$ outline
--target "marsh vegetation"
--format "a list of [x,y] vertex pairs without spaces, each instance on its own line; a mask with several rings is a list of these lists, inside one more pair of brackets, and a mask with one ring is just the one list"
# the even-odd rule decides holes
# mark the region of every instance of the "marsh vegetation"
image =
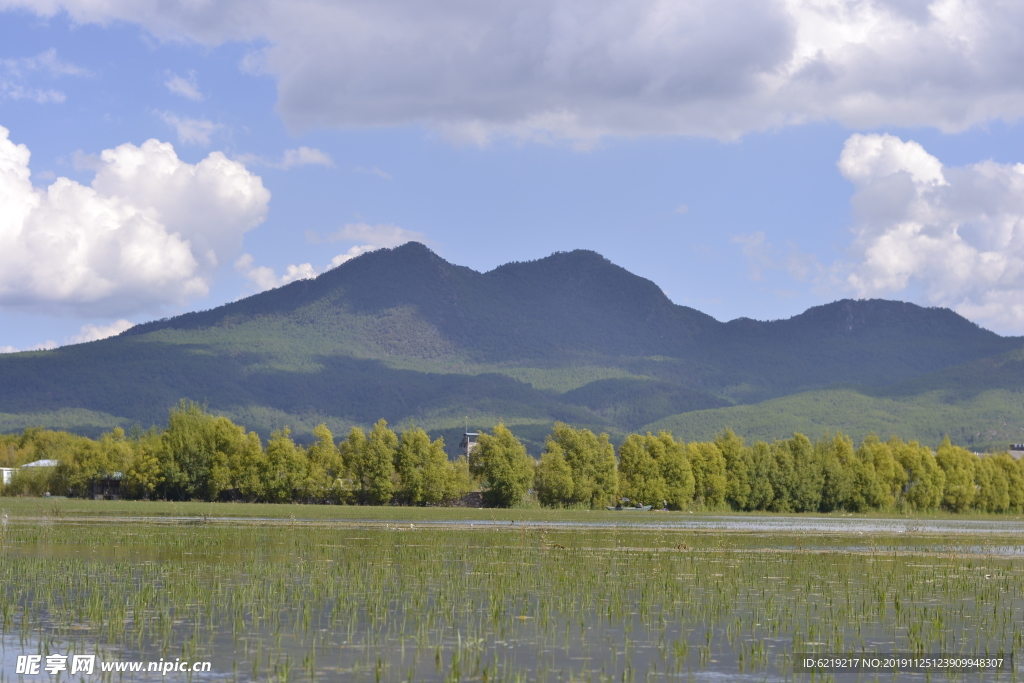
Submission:
[[[774,533],[673,528],[673,521],[694,516],[665,514],[659,527],[611,523],[607,526],[434,519],[432,524],[393,520],[232,520],[208,516],[166,519],[85,517],[72,509],[32,510],[22,503],[0,531],[0,627],[4,644],[2,674],[12,680],[13,655],[28,652],[96,652],[107,658],[151,660],[176,657],[213,661],[212,680],[267,681],[592,681],[703,680],[709,677],[792,680],[794,653],[826,652],[1010,653],[1024,647],[1024,551],[1018,522],[978,522],[988,533],[932,533],[911,523],[865,535],[838,519],[811,533],[793,517],[770,518]],[[924,680],[923,676],[901,675],[899,680]],[[616,513],[592,513],[604,521]]]

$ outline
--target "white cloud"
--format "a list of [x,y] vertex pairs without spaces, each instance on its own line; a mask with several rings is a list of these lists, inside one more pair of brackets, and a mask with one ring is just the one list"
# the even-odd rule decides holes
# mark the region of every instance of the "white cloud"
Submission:
[[210,145],[210,137],[223,126],[205,119],[196,119],[188,117],[182,117],[166,112],[159,112],[160,118],[168,125],[175,129],[179,142],[186,144],[193,144],[205,147]]
[[[335,256],[324,270],[332,269],[356,257],[377,249],[395,247],[410,241],[428,241],[423,233],[406,230],[392,224],[380,224],[355,223],[347,224],[326,238],[328,242],[345,241],[358,241],[366,243],[353,246],[346,251]],[[310,264],[288,265],[284,274],[279,277],[273,268],[266,266],[256,266],[254,257],[250,254],[244,254],[235,262],[235,269],[254,284],[259,292],[281,286],[297,280],[314,278],[322,272]],[[308,230],[306,236],[307,241],[318,243],[322,240],[320,235]]]
[[318,149],[302,146],[296,149],[285,150],[281,164],[284,169],[289,169],[295,167],[309,165],[319,165],[329,167],[334,166],[334,162],[328,154]]
[[974,0],[531,0],[503,3],[444,0],[364,2],[360,0],[223,0],[219,2],[140,3],[133,0],[0,0],[0,7],[22,7],[48,17],[65,9],[77,23],[137,22],[164,40],[193,40],[208,45],[247,40],[258,46],[245,61],[246,69],[263,71],[278,79],[279,111],[291,127],[426,124],[450,138],[483,145],[498,135],[540,141],[567,139],[585,146],[607,134],[695,134],[729,138],[751,131],[829,119],[852,127],[935,126],[950,132],[995,119],[1018,120],[1024,109],[1024,3]]
[[331,260],[329,268],[333,268],[336,267],[356,257],[382,247],[371,245],[358,245],[352,247],[345,252],[337,255]]
[[120,334],[134,326],[134,324],[125,319],[121,319],[107,325],[86,324],[81,327],[80,332],[69,339],[69,343],[76,344],[96,341]]
[[195,71],[189,71],[188,76],[184,77],[173,73],[167,73],[167,79],[164,83],[165,87],[172,93],[194,101],[200,101],[204,98],[199,88]]
[[8,345],[0,346],[0,354],[9,353],[15,353],[25,351],[51,350],[59,347],[59,345],[54,340],[48,340],[46,341],[23,349],[19,349],[13,346]]
[[316,148],[302,146],[296,149],[285,150],[280,161],[271,161],[257,155],[249,154],[240,155],[235,158],[239,161],[248,164],[256,164],[286,170],[297,167],[311,165],[318,165],[328,167],[334,167],[334,162],[330,155]]
[[346,224],[333,233],[327,236],[327,240],[331,242],[340,241],[363,242],[332,258],[329,268],[334,268],[362,254],[382,248],[392,248],[410,241],[429,242],[423,233],[407,230],[392,224],[370,224],[361,222]]
[[[77,344],[100,340],[119,334],[134,326],[131,322],[121,319],[107,325],[86,324],[81,327],[79,333],[65,338],[65,344]],[[52,340],[47,341],[22,349],[9,345],[0,346],[0,354],[7,353],[14,353],[22,351],[51,350],[62,346]]]
[[264,291],[285,285],[298,280],[315,278],[318,274],[315,268],[309,263],[287,266],[285,273],[279,277],[272,268],[265,266],[254,266],[254,258],[251,254],[245,253],[235,263],[235,270],[240,273],[254,284],[258,291]]
[[410,241],[427,242],[426,237],[423,233],[407,230],[393,224],[370,224],[361,222],[346,224],[327,237],[331,241],[345,241],[362,242],[370,244],[377,248],[398,246]]
[[172,145],[151,139],[140,146],[126,144],[100,153],[93,182],[88,187],[61,176],[43,191],[31,186],[28,147],[10,142],[8,130],[0,126],[0,306],[30,306],[36,310],[64,310],[108,316],[124,315],[169,304],[181,304],[206,294],[216,268],[239,252],[244,233],[264,220],[270,196],[258,176],[252,175],[244,166],[215,151],[194,166],[179,160]]
[[875,296],[918,291],[930,303],[952,307],[965,316],[1002,331],[1024,332],[1024,164],[1001,164],[991,161],[955,168],[946,167],[917,143],[888,135],[853,135],[848,139],[838,163],[839,170],[857,188],[852,202],[855,215],[853,252],[857,262],[849,266],[844,283],[859,296]]
[[54,48],[52,48],[34,57],[0,59],[0,99],[21,100],[29,100],[39,104],[62,103],[66,98],[64,93],[56,89],[30,85],[30,81],[38,74],[56,78],[64,76],[90,76],[90,71],[59,59]]

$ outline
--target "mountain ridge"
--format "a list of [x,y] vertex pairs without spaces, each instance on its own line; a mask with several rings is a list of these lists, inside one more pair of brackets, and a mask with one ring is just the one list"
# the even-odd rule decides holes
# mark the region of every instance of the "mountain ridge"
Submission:
[[530,432],[559,419],[618,434],[684,413],[748,405],[841,384],[855,384],[868,392],[1007,353],[1024,345],[1024,337],[1001,337],[948,310],[882,300],[843,300],[817,306],[785,320],[757,321],[743,317],[723,323],[704,313],[672,302],[654,282],[636,275],[589,250],[558,252],[534,261],[508,263],[484,273],[449,263],[420,243],[366,253],[318,276],[210,309],[145,323],[106,340],[49,351],[0,356],[0,381],[9,390],[0,396],[1,423],[14,426],[34,415],[107,415],[102,420],[153,422],[181,397],[208,401],[212,410],[246,418],[261,434],[289,423],[301,437],[320,419],[336,430],[386,417],[391,423],[410,419],[433,430],[452,430],[467,414],[482,425],[502,419]]

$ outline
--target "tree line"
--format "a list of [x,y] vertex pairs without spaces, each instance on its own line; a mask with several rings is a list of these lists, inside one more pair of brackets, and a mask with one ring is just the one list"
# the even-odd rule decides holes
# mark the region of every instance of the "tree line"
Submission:
[[224,417],[214,416],[197,403],[182,401],[171,413],[164,430],[115,429],[95,440],[60,432],[29,428],[20,435],[0,435],[0,467],[46,458],[59,461],[54,468],[22,468],[2,491],[6,495],[63,495],[91,497],[95,481],[118,480],[121,497],[143,499],[361,504],[443,505],[478,489],[489,506],[507,507],[530,504],[567,508],[597,508],[623,500],[676,510],[735,510],[789,512],[866,511],[870,510],[1024,512],[1024,462],[1004,453],[979,456],[945,440],[935,451],[914,441],[868,437],[858,446],[841,433],[813,441],[801,434],[771,443],[760,441],[750,445],[729,429],[711,441],[685,443],[667,432],[628,435],[617,451],[606,435],[556,422],[537,461],[504,424],[481,436],[469,456],[450,461],[442,439],[431,440],[424,430],[412,426],[397,434],[381,419],[368,432],[356,426],[338,442],[325,424],[316,427],[311,445],[297,445],[287,428],[272,433],[265,446],[258,435]]

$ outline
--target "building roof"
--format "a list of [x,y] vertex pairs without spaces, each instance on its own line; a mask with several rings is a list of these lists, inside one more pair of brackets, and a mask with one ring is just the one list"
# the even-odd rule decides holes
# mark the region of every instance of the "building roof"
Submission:
[[54,467],[59,465],[59,461],[55,459],[43,459],[22,465],[22,467]]

